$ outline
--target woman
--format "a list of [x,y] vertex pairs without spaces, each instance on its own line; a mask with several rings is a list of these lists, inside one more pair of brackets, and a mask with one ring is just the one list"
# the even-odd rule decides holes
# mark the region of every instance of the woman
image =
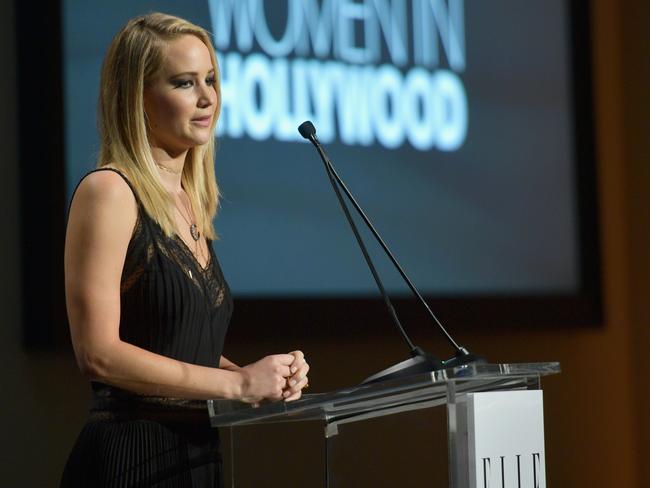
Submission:
[[189,402],[221,397],[251,402],[298,399],[307,383],[308,366],[301,351],[269,356],[242,368],[222,356],[224,338],[232,310],[232,300],[210,242],[217,237],[212,224],[220,197],[213,168],[214,130],[220,110],[219,72],[209,36],[203,29],[184,20],[155,12],[129,21],[113,40],[103,63],[99,105],[101,144],[98,169],[83,177],[73,195],[68,220],[65,249],[66,302],[75,355],[81,371],[91,379],[93,398],[89,418],[75,445],[62,477],[62,486],[104,487],[149,486],[221,486],[217,431],[209,427],[205,402]]

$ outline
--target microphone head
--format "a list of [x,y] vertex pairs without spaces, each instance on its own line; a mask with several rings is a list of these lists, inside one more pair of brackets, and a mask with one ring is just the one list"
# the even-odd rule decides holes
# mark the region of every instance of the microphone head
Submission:
[[298,129],[303,138],[310,140],[313,135],[315,137],[316,133],[316,129],[311,121],[304,121],[298,128]]

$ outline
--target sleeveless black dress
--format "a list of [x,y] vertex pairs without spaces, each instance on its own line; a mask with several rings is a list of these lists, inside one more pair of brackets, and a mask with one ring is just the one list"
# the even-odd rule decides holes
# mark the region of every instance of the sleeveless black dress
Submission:
[[[206,402],[145,396],[97,382],[92,382],[92,400],[88,419],[77,440],[64,470],[61,487],[165,487],[218,487],[223,486],[218,431],[210,427]],[[159,226],[146,212],[130,182],[120,171],[110,168],[101,168],[93,171],[110,170],[121,175],[134,193],[138,207],[138,217],[127,251],[121,279],[121,297],[120,338],[124,341],[156,353],[188,363],[212,367],[218,367],[233,306],[231,295],[209,240],[209,260],[204,270],[179,236],[167,237]]]

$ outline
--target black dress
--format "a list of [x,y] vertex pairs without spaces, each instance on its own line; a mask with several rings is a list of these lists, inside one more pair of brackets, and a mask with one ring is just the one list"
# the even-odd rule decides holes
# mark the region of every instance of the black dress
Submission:
[[[92,400],[88,419],[77,440],[64,470],[61,487],[219,487],[223,485],[218,432],[209,425],[206,402],[144,396],[97,382],[92,382]],[[231,295],[209,240],[209,260],[204,270],[179,236],[167,237],[159,226],[146,212],[128,179],[120,172],[111,168],[99,168],[117,172],[125,179],[134,193],[138,207],[138,217],[127,251],[121,278],[121,313],[119,331],[121,340],[162,355],[189,363],[212,367],[218,366],[233,306]]]

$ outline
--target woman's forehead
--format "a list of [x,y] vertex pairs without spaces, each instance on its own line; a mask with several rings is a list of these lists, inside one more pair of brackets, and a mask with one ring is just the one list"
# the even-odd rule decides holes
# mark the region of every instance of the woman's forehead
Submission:
[[185,35],[166,43],[163,71],[169,75],[186,72],[206,73],[213,69],[212,60],[207,46],[197,37],[193,35]]

